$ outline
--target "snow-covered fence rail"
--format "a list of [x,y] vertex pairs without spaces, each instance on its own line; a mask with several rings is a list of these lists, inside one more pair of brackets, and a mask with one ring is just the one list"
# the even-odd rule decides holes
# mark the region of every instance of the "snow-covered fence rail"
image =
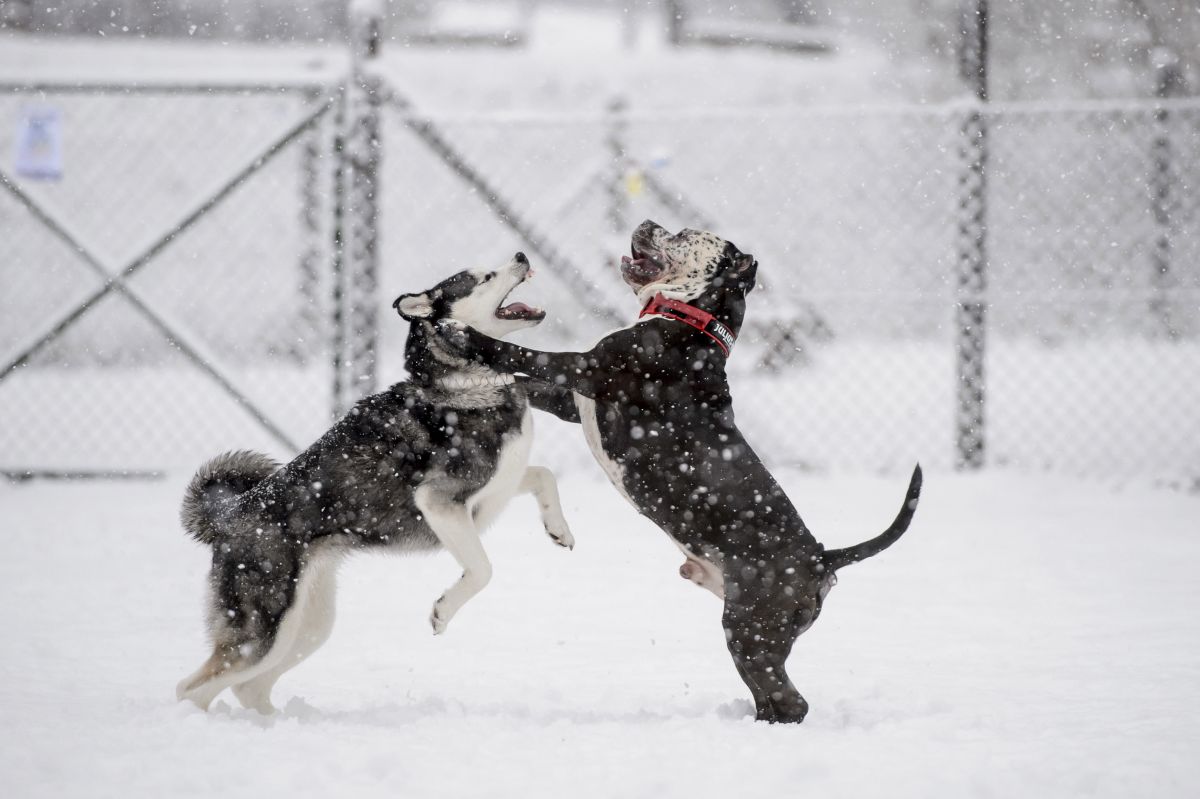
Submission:
[[[977,115],[988,129],[986,292],[986,352],[970,352],[987,368],[986,463],[1100,473],[1200,474],[1200,110],[1197,100],[1037,105],[643,111],[618,101],[593,114],[431,114],[407,105],[386,84],[378,88],[371,199],[378,203],[371,241],[379,271],[355,285],[354,309],[371,325],[335,323],[335,210],[362,204],[337,193],[365,190],[357,176],[337,189],[331,87],[0,87],[0,168],[14,191],[0,185],[0,360],[9,365],[59,319],[101,290],[85,312],[0,379],[0,469],[144,469],[191,463],[225,446],[287,450],[251,410],[256,408],[291,444],[304,444],[328,424],[340,352],[358,353],[380,384],[401,377],[403,326],[383,309],[397,292],[433,283],[455,267],[498,263],[520,248],[541,262],[529,299],[548,306],[552,318],[528,340],[549,348],[580,346],[636,309],[613,264],[629,244],[612,220],[711,226],[760,258],[760,288],[750,300],[750,321],[731,363],[738,419],[769,460],[820,468],[905,468],[913,459],[950,468],[959,459],[957,243],[960,239],[963,122]],[[44,176],[18,170],[26,119],[40,108],[57,117],[60,159],[42,152]],[[547,436],[547,458],[565,465],[586,457],[574,436]],[[114,290],[95,265],[114,273],[152,249],[155,255]],[[188,212],[224,188],[220,202],[185,226]],[[40,216],[59,221],[72,236],[58,235]],[[140,312],[132,295],[154,310],[159,321]],[[254,173],[227,187],[240,168]]]

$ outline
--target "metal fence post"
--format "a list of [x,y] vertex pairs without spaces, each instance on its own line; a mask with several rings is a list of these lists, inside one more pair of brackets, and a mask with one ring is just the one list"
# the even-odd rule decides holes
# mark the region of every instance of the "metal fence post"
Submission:
[[667,18],[666,25],[669,43],[677,47],[681,45],[683,41],[686,9],[680,0],[665,0],[664,5]]
[[347,87],[344,83],[338,87],[334,120],[331,154],[333,163],[331,217],[331,252],[330,343],[332,379],[330,408],[332,417],[336,420],[345,412],[344,398],[345,346],[345,252],[345,139],[346,99]]
[[985,357],[987,266],[987,117],[984,111],[988,98],[987,50],[988,9],[987,0],[965,0],[962,10],[960,60],[961,76],[970,87],[975,101],[967,112],[960,129],[960,149],[958,215],[956,242],[957,285],[956,322],[956,466],[961,469],[978,469],[985,463]]
[[[298,266],[299,272],[299,298],[301,305],[298,312],[296,336],[289,343],[289,355],[297,363],[306,364],[314,352],[314,346],[321,337],[321,302],[318,294],[320,285],[321,238],[324,234],[322,222],[320,197],[322,188],[320,163],[322,152],[322,127],[315,127],[302,138],[300,154],[300,233],[303,238]],[[311,107],[321,101],[321,94],[317,89],[304,92],[305,104]]]
[[373,0],[358,0],[349,6],[352,71],[348,82],[343,88],[335,146],[336,176],[334,224],[333,290],[334,358],[333,406],[335,418],[345,413],[358,399],[374,391],[376,385],[378,222],[378,171],[381,159],[380,107],[382,95],[380,78],[370,68],[381,47],[382,6]]
[[[1152,164],[1150,193],[1156,233],[1152,254],[1152,293],[1150,312],[1156,326],[1156,333],[1172,340],[1178,338],[1179,332],[1173,319],[1169,302],[1172,267],[1172,251],[1177,232],[1176,184],[1177,180],[1171,142],[1171,114],[1167,108],[1161,106],[1155,110],[1154,138],[1151,145]],[[1164,47],[1157,47],[1154,54],[1156,73],[1156,97],[1160,100],[1168,100],[1183,93],[1185,89],[1185,78],[1176,55]]]

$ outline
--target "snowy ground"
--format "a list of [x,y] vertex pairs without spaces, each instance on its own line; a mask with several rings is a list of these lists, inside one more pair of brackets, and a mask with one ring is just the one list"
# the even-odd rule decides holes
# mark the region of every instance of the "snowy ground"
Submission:
[[[180,533],[175,512],[185,475],[160,483],[0,484],[0,521],[8,548],[0,563],[0,600],[9,626],[0,663],[0,768],[7,796],[590,796],[1185,797],[1200,791],[1200,643],[1196,621],[1200,604],[1200,498],[1128,484],[1118,486],[994,472],[973,478],[933,472],[912,531],[892,552],[844,572],[820,622],[799,642],[790,672],[813,708],[801,727],[760,726],[724,650],[715,598],[677,578],[678,552],[590,472],[563,481],[564,502],[579,541],[575,552],[559,551],[541,535],[530,500],[518,500],[485,539],[496,566],[493,584],[434,639],[425,622],[431,600],[458,575],[447,554],[417,559],[359,558],[343,570],[339,625],[327,647],[279,683],[275,698],[284,711],[268,720],[219,700],[211,714],[174,703],[174,684],[204,657],[200,602],[206,557]],[[904,490],[902,478],[813,477],[783,472],[783,482],[821,538],[832,546],[854,542],[883,527]]]

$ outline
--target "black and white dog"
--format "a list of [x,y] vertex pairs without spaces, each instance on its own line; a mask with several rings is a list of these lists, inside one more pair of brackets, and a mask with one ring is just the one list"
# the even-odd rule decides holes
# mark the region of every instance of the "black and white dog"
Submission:
[[444,546],[463,567],[463,576],[434,603],[431,619],[435,634],[442,632],[459,609],[488,583],[492,570],[479,536],[516,493],[531,492],[537,498],[546,530],[555,543],[570,548],[574,541],[559,504],[555,478],[545,467],[527,466],[533,428],[525,389],[511,378],[453,353],[443,345],[433,326],[449,318],[499,337],[538,324],[546,314],[519,302],[505,305],[509,294],[532,273],[526,257],[521,253],[497,271],[460,272],[424,293],[402,295],[393,305],[410,324],[405,366],[412,377],[360,402],[305,452],[283,467],[260,453],[227,453],[203,465],[188,486],[182,509],[183,526],[195,539],[212,547],[208,625],[214,647],[208,661],[178,685],[177,695],[204,708],[227,686],[244,706],[271,713],[270,692],[279,677],[315,651],[330,635],[334,618],[335,570],[345,553],[360,550],[422,551]]
[[[645,516],[661,527],[688,556],[680,573],[724,599],[723,631],[737,670],[753,694],[759,720],[799,723],[809,708],[786,675],[785,662],[797,637],[816,620],[838,569],[882,551],[904,534],[915,511],[921,486],[920,467],[915,468],[905,502],[893,524],[878,537],[847,549],[826,550],[812,535],[791,502],[736,427],[725,366],[745,315],[746,294],[755,286],[756,260],[714,234],[686,229],[673,235],[648,220],[633,233],[631,255],[622,259],[622,275],[644,308],[637,323],[606,336],[588,352],[544,353],[508,344],[450,323],[439,328],[449,344],[494,369],[520,375],[559,389],[560,396],[535,399],[534,405],[581,424],[590,447],[618,490]],[[568,391],[574,403],[562,400]]]

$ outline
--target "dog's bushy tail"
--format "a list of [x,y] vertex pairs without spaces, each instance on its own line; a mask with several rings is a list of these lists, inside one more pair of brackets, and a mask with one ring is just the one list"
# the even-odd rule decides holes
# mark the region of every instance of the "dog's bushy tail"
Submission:
[[216,523],[223,505],[227,500],[248,490],[278,469],[280,465],[268,456],[250,451],[228,452],[211,459],[201,466],[190,482],[185,492],[181,510],[181,520],[184,528],[196,541],[209,545],[214,544],[220,536],[219,527]]
[[893,523],[882,533],[874,538],[851,547],[825,551],[823,558],[825,567],[834,571],[852,563],[866,559],[883,551],[897,541],[907,529],[913,517],[919,500],[923,479],[921,467],[918,463],[912,474],[905,501]]

